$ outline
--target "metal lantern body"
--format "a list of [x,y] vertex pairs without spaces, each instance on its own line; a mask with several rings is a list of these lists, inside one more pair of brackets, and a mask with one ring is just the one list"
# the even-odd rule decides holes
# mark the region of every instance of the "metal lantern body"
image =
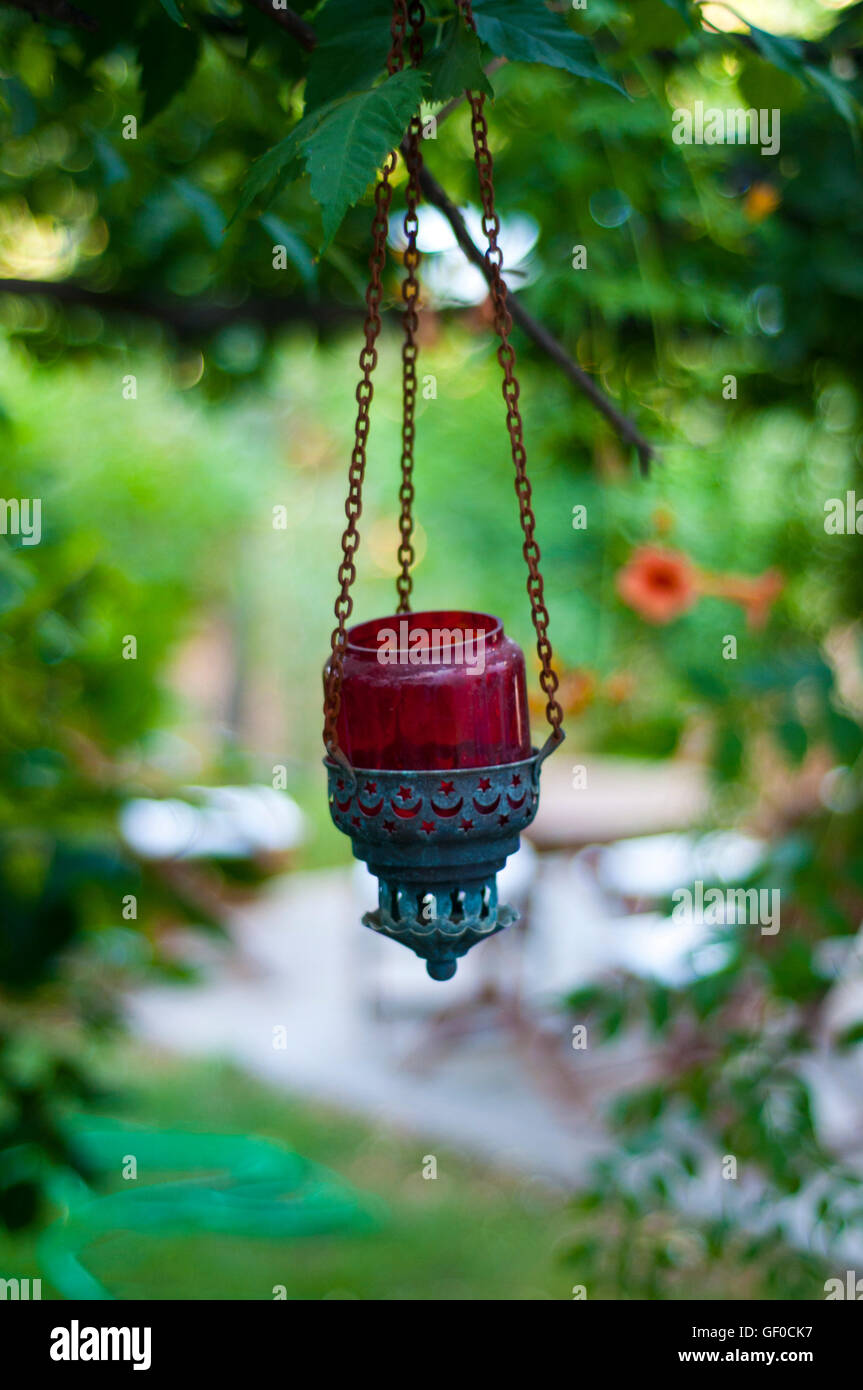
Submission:
[[358,625],[347,633],[337,734],[345,763],[326,758],[330,810],[336,826],[351,837],[353,852],[379,880],[379,906],[363,918],[365,925],[410,947],[424,959],[431,977],[445,981],[455,973],[457,960],[474,944],[515,921],[518,913],[497,901],[496,874],[519,845],[519,834],[535,818],[541,755],[530,750],[524,658],[519,646],[504,635],[500,621],[486,614],[447,611],[393,616]]

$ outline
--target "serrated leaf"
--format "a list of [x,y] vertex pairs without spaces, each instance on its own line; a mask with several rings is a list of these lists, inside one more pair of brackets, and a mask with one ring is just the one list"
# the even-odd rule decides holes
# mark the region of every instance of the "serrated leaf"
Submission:
[[428,98],[433,103],[444,102],[462,94],[465,90],[482,91],[488,96],[493,96],[493,90],[483,69],[479,42],[475,34],[458,21],[453,21],[447,26],[442,43],[428,57],[425,66],[430,78]]
[[142,124],[146,124],[161,112],[188,82],[196,67],[200,49],[199,37],[187,29],[179,35],[164,22],[150,23],[145,29],[138,44],[138,60],[140,67],[140,85],[144,93]]
[[253,201],[278,179],[283,183],[293,174],[299,174],[301,167],[301,143],[304,127],[308,134],[313,123],[303,119],[289,135],[257,159],[251,166],[242,186],[237,205],[227,224],[228,228],[250,207]]
[[415,70],[406,70],[391,77],[375,88],[354,95],[334,104],[323,115],[310,135],[303,142],[303,153],[311,179],[311,193],[322,209],[324,239],[322,249],[328,245],[348,208],[360,198],[390,150],[398,145],[411,116],[421,102],[422,74]]
[[392,0],[364,0],[360,7],[355,0],[329,0],[315,19],[317,42],[311,57],[305,91],[306,111],[310,112],[347,94],[369,88],[384,69],[391,42],[390,24],[392,15]]
[[569,28],[560,15],[533,0],[474,0],[473,11],[479,37],[493,52],[510,60],[543,64],[564,69],[577,76],[604,83],[623,93],[624,89],[600,65],[590,41]]
[[303,119],[286,138],[258,159],[250,169],[229,226],[237,219],[266,188],[278,181],[280,185],[298,169],[302,159],[311,177],[311,193],[322,209],[324,232],[323,250],[329,244],[346,211],[361,196],[391,149],[398,145],[412,113],[419,107],[424,76],[413,68],[394,75],[379,86],[329,103]]

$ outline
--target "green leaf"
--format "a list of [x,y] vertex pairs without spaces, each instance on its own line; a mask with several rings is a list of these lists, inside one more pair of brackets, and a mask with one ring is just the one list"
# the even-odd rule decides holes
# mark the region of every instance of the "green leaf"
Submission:
[[797,40],[771,34],[750,24],[749,37],[761,55],[775,66],[802,81],[806,81],[803,62],[803,45]]
[[253,201],[278,179],[282,185],[292,176],[298,175],[301,169],[301,143],[304,133],[309,134],[324,113],[325,108],[316,114],[317,120],[302,120],[290,134],[253,163],[243,184],[237,205],[227,225],[231,226],[241,214],[249,208]]
[[806,100],[806,89],[797,78],[777,69],[774,65],[754,51],[748,50],[741,58],[741,68],[738,75],[737,84],[744,106],[758,109],[780,108],[783,120]]
[[859,145],[859,133],[861,109],[848,85],[827,72],[808,64],[804,70],[811,82],[821,90],[837,112],[848,123],[855,146]]
[[188,27],[178,7],[177,0],[160,0],[162,7],[172,20],[179,26],[184,28]]
[[605,83],[622,92],[623,88],[602,68],[588,39],[571,30],[560,15],[551,11],[536,0],[474,0],[473,11],[479,37],[493,52],[510,60],[543,64],[564,69],[577,76]]
[[848,124],[856,140],[859,131],[860,107],[848,85],[821,68],[806,61],[806,50],[802,42],[796,39],[771,34],[754,26],[749,27],[749,37],[759,53],[776,68],[794,77],[806,86],[819,89]]
[[335,104],[325,112],[303,144],[304,157],[311,177],[311,193],[322,209],[324,239],[322,249],[331,241],[348,208],[360,198],[390,150],[397,146],[413,113],[419,107],[423,76],[417,70],[406,70],[391,77],[376,88],[356,94]]
[[488,96],[493,96],[493,90],[483,69],[479,42],[475,34],[457,20],[447,26],[442,44],[430,54],[425,65],[430,77],[429,100],[434,103],[443,102],[460,95],[466,90],[481,91]]
[[363,0],[363,5],[357,5],[356,0],[329,0],[316,18],[315,27],[318,39],[310,61],[305,93],[307,113],[349,93],[368,88],[384,69],[391,42],[390,26],[392,11],[391,0]]
[[278,179],[281,183],[304,162],[311,177],[311,193],[322,209],[324,236],[321,251],[327,247],[347,210],[362,195],[389,152],[399,144],[411,115],[419,107],[424,76],[414,69],[399,72],[376,87],[332,102],[304,118],[285,139],[254,163],[245,181],[229,227],[257,196]]
[[145,28],[138,44],[138,60],[140,67],[140,86],[144,94],[142,124],[146,124],[157,116],[189,81],[196,67],[200,49],[199,37],[187,29],[179,35],[164,22],[151,23]]

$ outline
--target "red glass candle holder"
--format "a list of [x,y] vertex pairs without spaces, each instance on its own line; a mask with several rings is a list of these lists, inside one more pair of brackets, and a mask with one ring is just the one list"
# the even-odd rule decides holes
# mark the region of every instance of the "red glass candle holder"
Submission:
[[449,610],[382,617],[358,625],[348,631],[344,662],[338,730],[338,743],[354,768],[439,770],[495,766],[531,757],[524,656],[519,646],[505,635],[499,618],[472,611]]

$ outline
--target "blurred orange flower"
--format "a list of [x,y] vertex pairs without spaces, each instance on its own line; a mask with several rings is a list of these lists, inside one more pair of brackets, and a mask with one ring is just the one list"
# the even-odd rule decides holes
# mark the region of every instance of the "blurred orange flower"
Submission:
[[781,201],[778,190],[771,184],[766,182],[754,182],[748,190],[744,203],[744,212],[747,219],[755,223],[762,221],[776,209]]
[[739,604],[745,612],[747,624],[752,630],[765,627],[771,606],[784,588],[785,578],[778,569],[771,569],[758,576],[707,572],[696,568],[684,553],[647,545],[636,549],[617,577],[617,590],[624,602],[646,620],[658,624],[669,623],[691,609],[701,596],[719,597]]
[[688,558],[680,552],[649,545],[637,548],[617,577],[617,590],[624,602],[646,620],[658,624],[669,623],[693,607],[698,598],[697,573]]
[[631,698],[637,688],[637,683],[633,673],[626,671],[614,672],[606,678],[603,687],[603,693],[612,704],[621,704]]
[[699,577],[699,590],[701,594],[724,598],[740,604],[746,615],[747,625],[755,630],[765,627],[771,606],[784,588],[784,576],[776,569],[771,569],[758,576],[701,573]]

